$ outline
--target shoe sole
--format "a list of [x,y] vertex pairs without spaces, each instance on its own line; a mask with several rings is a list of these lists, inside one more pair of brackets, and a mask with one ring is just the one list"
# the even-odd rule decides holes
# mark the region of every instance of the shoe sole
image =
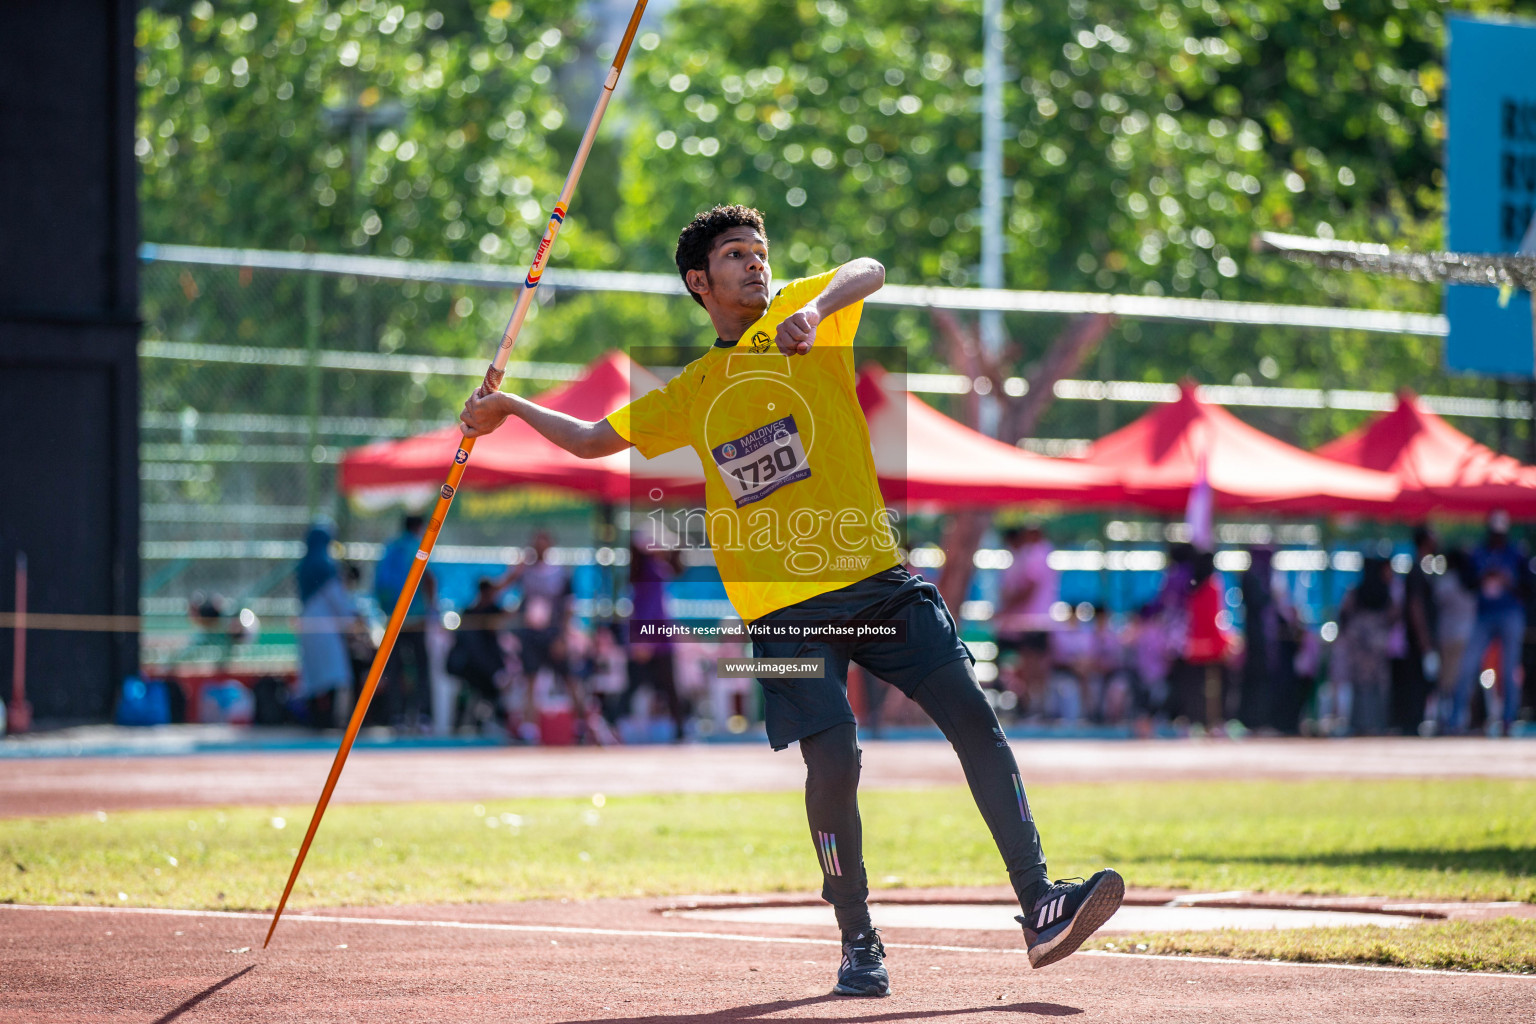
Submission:
[[833,988],[832,994],[841,996],[864,997],[885,997],[891,995],[888,988],[878,991],[861,990],[848,987],[842,985],[838,985]]
[[1036,960],[1031,950],[1031,964],[1034,969],[1040,969],[1059,961],[1077,950],[1090,936],[1107,922],[1120,907],[1124,894],[1124,881],[1118,874],[1110,869],[1095,887],[1074,916],[1070,927],[1057,939],[1056,943]]

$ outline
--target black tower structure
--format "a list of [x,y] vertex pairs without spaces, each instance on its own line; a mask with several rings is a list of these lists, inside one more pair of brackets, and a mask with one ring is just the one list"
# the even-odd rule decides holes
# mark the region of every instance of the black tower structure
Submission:
[[[133,147],[135,110],[134,0],[16,0],[0,4],[0,611],[13,611],[13,568],[18,550],[28,556],[30,613],[136,616],[139,596],[138,369],[138,225]],[[111,714],[116,683],[138,669],[138,637],[133,631],[63,631],[48,629],[27,632],[27,694],[36,722],[100,721]],[[0,693],[9,703],[13,655],[12,630],[0,628]]]

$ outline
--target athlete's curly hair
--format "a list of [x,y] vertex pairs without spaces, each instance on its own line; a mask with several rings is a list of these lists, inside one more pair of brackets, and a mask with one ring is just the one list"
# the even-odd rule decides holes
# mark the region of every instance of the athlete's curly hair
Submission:
[[[708,258],[718,236],[728,230],[738,227],[751,227],[766,236],[762,214],[756,209],[740,205],[718,205],[708,211],[697,214],[680,234],[675,253],[676,264],[686,287],[688,270],[708,270]],[[696,302],[703,306],[702,298],[689,287],[689,293]]]

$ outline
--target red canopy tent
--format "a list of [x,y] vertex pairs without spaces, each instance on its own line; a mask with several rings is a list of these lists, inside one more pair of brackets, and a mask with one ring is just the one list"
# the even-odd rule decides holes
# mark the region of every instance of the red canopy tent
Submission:
[[[860,374],[858,396],[868,419],[882,487],[889,500],[935,507],[986,506],[1028,501],[1055,501],[1104,505],[1123,504],[1123,495],[1110,476],[1094,466],[1030,454],[952,421],[910,394],[887,388],[883,371],[876,368]],[[463,486],[479,491],[518,485],[543,485],[570,489],[605,502],[622,502],[633,496],[648,501],[657,489],[669,499],[699,499],[703,486],[702,466],[689,448],[647,461],[632,450],[595,460],[578,459],[545,440],[522,421],[515,419],[479,441]],[[457,443],[457,429],[448,427],[403,440],[371,444],[349,451],[342,460],[338,482],[342,492],[386,501],[436,492]],[[618,352],[596,360],[582,377],[536,397],[538,404],[584,419],[597,419],[660,384],[659,379]]]
[[1095,442],[1081,460],[1111,474],[1123,487],[1130,504],[1168,510],[1183,510],[1199,474],[1201,455],[1205,456],[1207,478],[1218,509],[1316,514],[1332,512],[1382,513],[1390,511],[1400,488],[1397,479],[1384,472],[1341,464],[1293,447],[1250,426],[1223,409],[1199,400],[1192,385],[1185,383],[1176,402],[1158,406],[1129,425]]
[[[659,489],[669,498],[702,494],[702,469],[692,449],[682,449],[648,461],[633,449],[590,461],[575,457],[542,437],[521,419],[512,418],[498,431],[477,440],[474,457],[464,476],[461,489],[490,490],[517,485],[541,485],[570,489],[603,502],[618,503]],[[406,439],[372,444],[348,451],[340,463],[339,486],[344,494],[367,494],[383,499],[420,493],[425,486],[433,494],[444,479],[460,437],[457,427],[447,427]],[[661,386],[661,380],[620,353],[613,352],[594,361],[580,378],[543,393],[535,399],[542,406],[586,420],[600,419],[639,395]]]
[[1318,449],[1316,454],[1345,464],[1391,473],[1403,488],[1397,504],[1420,514],[1431,512],[1482,514],[1499,507],[1521,517],[1536,517],[1536,469],[1499,454],[1457,430],[1439,416],[1421,406],[1412,392],[1402,391],[1396,408]]
[[871,443],[883,492],[891,503],[940,508],[993,506],[1030,501],[1070,502],[1075,505],[1123,505],[1124,495],[1113,479],[1099,468],[1074,461],[1036,455],[981,434],[945,416],[911,394],[891,387],[890,376],[876,365],[861,371],[857,392],[870,429]]

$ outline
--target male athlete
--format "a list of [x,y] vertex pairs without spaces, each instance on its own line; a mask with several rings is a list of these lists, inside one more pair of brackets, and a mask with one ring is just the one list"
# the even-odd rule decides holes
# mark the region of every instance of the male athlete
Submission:
[[[709,314],[719,338],[670,382],[599,421],[581,421],[508,394],[476,392],[465,404],[461,428],[468,437],[492,432],[510,415],[520,416],[551,441],[582,458],[600,457],[635,446],[647,459],[686,445],[695,448],[705,467],[710,546],[733,605],[751,630],[758,659],[822,659],[823,671],[815,678],[767,675],[762,679],[769,742],[777,750],[797,741],[807,766],[806,806],[824,882],[823,897],[833,905],[843,936],[836,994],[882,996],[890,991],[881,940],[870,919],[856,790],[861,768],[855,721],[845,690],[850,660],[902,690],[930,715],[953,745],[1019,898],[1030,963],[1038,969],[1071,954],[1118,909],[1125,888],[1119,874],[1106,868],[1087,880],[1051,881],[1014,757],[974,673],[970,656],[936,587],[902,569],[878,484],[866,422],[857,399],[852,347],[864,299],[883,285],[883,266],[864,258],[772,291],[767,242],[760,212],[740,206],[719,206],[696,217],[680,234],[675,261],[688,290]],[[847,633],[861,623],[879,623],[887,635],[864,639]]]

